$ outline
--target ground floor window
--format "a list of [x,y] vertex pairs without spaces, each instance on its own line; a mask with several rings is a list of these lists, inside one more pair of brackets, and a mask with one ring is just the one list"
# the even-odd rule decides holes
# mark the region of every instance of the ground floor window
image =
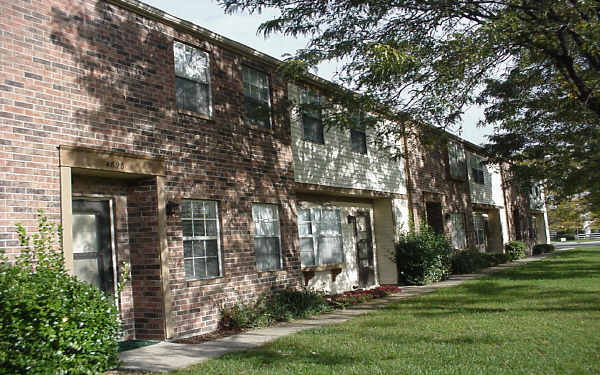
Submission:
[[341,215],[339,209],[324,208],[298,209],[298,224],[300,243],[300,251],[301,265],[304,267],[311,266],[335,264],[343,263],[343,244],[341,226]]
[[277,270],[282,268],[281,255],[280,228],[278,206],[271,204],[254,204],[252,207],[252,213],[254,225],[254,232],[257,270],[262,271]]
[[459,249],[463,249],[467,247],[467,243],[465,225],[465,215],[462,213],[451,213],[450,216],[452,231],[452,244],[454,248]]
[[197,200],[184,200],[182,203],[181,216],[183,232],[184,259],[186,279],[203,279],[221,276],[220,255],[220,247],[217,202],[213,201]]

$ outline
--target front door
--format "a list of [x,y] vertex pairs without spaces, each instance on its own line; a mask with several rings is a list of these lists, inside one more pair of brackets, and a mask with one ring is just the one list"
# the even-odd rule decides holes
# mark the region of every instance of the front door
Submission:
[[442,211],[441,203],[437,202],[426,202],[426,217],[428,226],[436,233],[440,234],[444,234],[444,228],[443,224]]
[[72,208],[73,224],[73,264],[75,276],[84,281],[96,286],[108,295],[113,295],[115,288],[114,255],[112,245],[111,227],[112,223],[110,201],[102,200],[74,199]]
[[358,271],[360,288],[364,288],[374,284],[375,280],[373,254],[372,233],[369,212],[362,211],[357,213],[356,217],[355,226]]

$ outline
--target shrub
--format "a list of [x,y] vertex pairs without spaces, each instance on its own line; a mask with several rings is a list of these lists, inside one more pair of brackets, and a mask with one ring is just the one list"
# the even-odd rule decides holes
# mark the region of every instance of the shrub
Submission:
[[501,253],[492,253],[490,254],[486,254],[489,260],[491,266],[492,265],[493,266],[501,264],[508,262],[510,258],[507,254]]
[[395,248],[395,252],[392,260],[396,263],[398,271],[398,280],[400,284],[419,285],[428,284],[442,280],[447,279],[450,273],[451,262],[450,258],[452,249],[450,242],[443,235],[435,233],[429,227],[424,226],[422,230],[418,232],[413,232],[401,233],[399,241]]
[[387,285],[365,290],[356,290],[326,297],[330,305],[336,308],[342,308],[374,299],[385,297],[394,293],[398,293],[402,290],[396,286],[391,285]]
[[305,289],[299,291],[297,290],[288,289],[277,291],[266,297],[260,299],[255,303],[241,304],[237,304],[231,307],[222,309],[222,317],[220,324],[222,329],[240,329],[261,327],[268,326],[280,321],[288,321],[294,319],[301,318],[331,310],[332,308],[328,303],[323,293],[318,292]]
[[535,256],[536,255],[544,253],[549,253],[554,251],[555,249],[554,245],[550,244],[538,244],[534,246],[532,252]]
[[50,223],[40,213],[38,233],[30,237],[20,225],[18,231],[23,251],[14,264],[0,263],[0,340],[0,374],[26,373],[31,374],[86,374],[104,372],[117,366],[117,340],[119,336],[119,327],[117,310],[113,299],[107,297],[98,289],[69,275],[64,268],[62,255],[56,245],[60,237],[60,228]]
[[520,259],[525,257],[525,251],[526,247],[525,243],[518,241],[510,241],[512,242],[508,242],[505,246],[505,253],[510,261]]
[[454,253],[452,257],[452,273],[459,274],[463,274],[472,273],[489,266],[494,263],[492,257],[482,253],[476,250],[465,250],[463,251],[459,251]]

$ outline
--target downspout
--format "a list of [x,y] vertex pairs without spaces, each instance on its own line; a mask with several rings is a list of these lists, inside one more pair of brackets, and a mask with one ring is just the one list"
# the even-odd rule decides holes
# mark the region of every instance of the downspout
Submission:
[[402,129],[404,134],[403,135],[404,155],[406,180],[408,201],[409,215],[409,230],[414,233],[415,229],[414,212],[412,190],[412,180],[410,172],[410,168],[406,128],[403,123]]
[[507,200],[505,184],[504,172],[504,168],[500,164],[500,171],[502,183],[501,186],[502,187],[504,203],[506,220],[507,226],[508,239],[507,243],[511,241],[511,226],[509,212],[508,200]]

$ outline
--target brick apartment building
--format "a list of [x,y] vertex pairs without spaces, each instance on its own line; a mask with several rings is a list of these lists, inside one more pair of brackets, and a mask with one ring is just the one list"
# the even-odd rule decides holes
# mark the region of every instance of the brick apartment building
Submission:
[[269,290],[304,285],[333,292],[397,282],[395,267],[388,259],[399,231],[408,228],[409,218],[426,220],[431,226],[452,236],[456,248],[478,248],[483,251],[501,251],[503,242],[525,237],[545,243],[547,228],[544,207],[521,191],[503,187],[503,174],[484,164],[480,148],[454,137],[442,145],[427,149],[412,141],[405,144],[412,149],[407,160],[393,161],[369,145],[370,129],[323,129],[318,113],[279,111],[289,101],[314,100],[320,81],[309,77],[299,84],[289,84],[276,74],[278,60],[134,0],[0,0],[0,247],[11,253],[19,251],[13,224],[20,222],[33,231],[38,208],[63,225],[65,262],[74,274],[113,293],[122,262],[131,263],[131,281],[119,297],[126,338],[165,339],[215,330],[222,306],[253,299]]

